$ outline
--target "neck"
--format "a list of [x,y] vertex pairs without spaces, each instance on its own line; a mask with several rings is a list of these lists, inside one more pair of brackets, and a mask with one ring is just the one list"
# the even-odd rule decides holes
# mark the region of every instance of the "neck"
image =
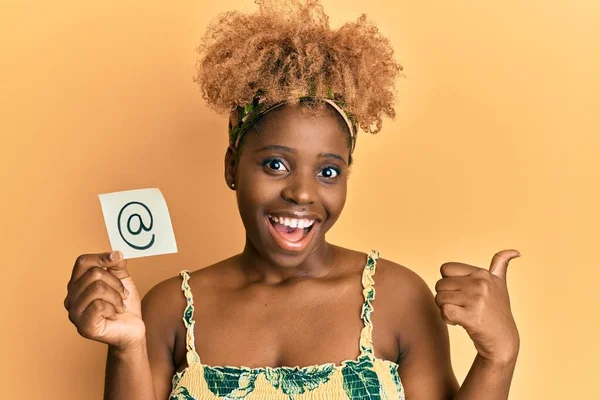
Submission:
[[249,279],[275,285],[299,278],[321,278],[329,274],[333,266],[336,251],[334,246],[328,243],[324,240],[309,254],[305,258],[283,255],[277,255],[261,254],[247,238],[244,250],[241,254],[241,263],[245,272]]

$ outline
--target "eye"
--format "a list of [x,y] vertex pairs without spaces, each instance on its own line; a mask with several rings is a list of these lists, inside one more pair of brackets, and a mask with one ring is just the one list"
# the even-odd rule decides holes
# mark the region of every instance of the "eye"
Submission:
[[318,175],[329,179],[334,178],[340,175],[342,173],[341,172],[338,168],[330,166],[327,166],[320,171]]
[[278,159],[268,159],[263,162],[263,166],[265,166],[274,171],[287,171],[287,169],[282,161]]

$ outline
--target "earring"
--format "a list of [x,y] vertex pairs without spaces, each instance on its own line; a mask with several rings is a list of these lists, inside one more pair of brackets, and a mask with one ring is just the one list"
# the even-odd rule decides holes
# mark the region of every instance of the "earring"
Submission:
[[235,183],[232,183],[231,186],[231,188],[235,188]]

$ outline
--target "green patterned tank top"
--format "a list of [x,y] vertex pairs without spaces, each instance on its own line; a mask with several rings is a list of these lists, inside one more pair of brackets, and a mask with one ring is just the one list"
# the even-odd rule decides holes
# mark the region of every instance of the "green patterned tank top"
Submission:
[[226,366],[211,366],[202,364],[195,348],[194,329],[194,306],[193,297],[188,283],[190,276],[187,270],[181,271],[183,291],[187,301],[183,319],[186,329],[187,367],[173,376],[170,400],[198,400],[213,399],[258,400],[302,400],[367,399],[371,400],[390,399],[405,399],[404,390],[397,370],[398,366],[395,362],[376,358],[373,350],[371,315],[373,311],[372,301],[376,298],[373,278],[379,253],[374,250],[368,255],[362,278],[364,301],[360,315],[364,325],[359,339],[360,354],[357,359],[343,361],[338,365],[331,363],[301,367],[265,367],[257,368]]

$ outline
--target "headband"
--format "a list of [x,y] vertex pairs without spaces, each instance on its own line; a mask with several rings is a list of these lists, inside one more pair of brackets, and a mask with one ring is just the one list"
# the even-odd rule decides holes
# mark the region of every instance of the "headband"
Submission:
[[[266,98],[257,95],[252,101],[244,106],[236,106],[231,113],[229,121],[229,129],[230,143],[237,149],[244,134],[252,127],[259,117],[274,109],[287,103],[287,101],[279,102],[265,108]],[[324,101],[329,104],[342,116],[348,127],[351,139],[351,154],[354,150],[356,139],[356,126],[352,119],[351,115],[339,105],[343,103],[327,98],[319,98],[306,96],[299,99],[318,99]]]

